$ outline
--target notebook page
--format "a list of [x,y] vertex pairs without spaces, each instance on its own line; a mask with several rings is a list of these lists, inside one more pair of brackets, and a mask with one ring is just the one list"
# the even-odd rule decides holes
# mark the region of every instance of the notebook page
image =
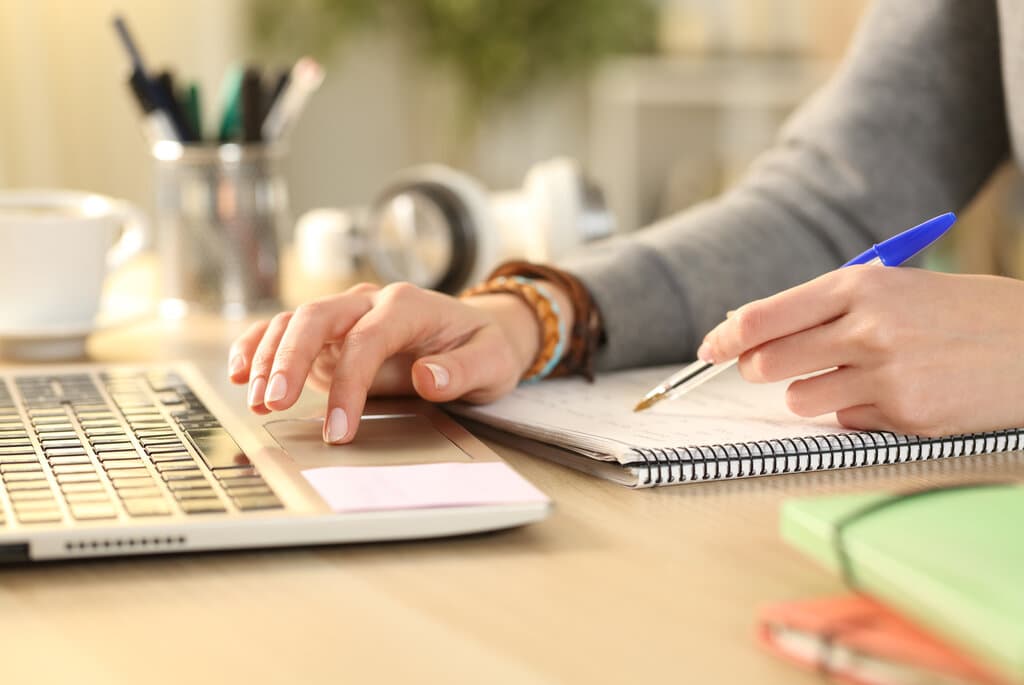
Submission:
[[554,379],[520,387],[507,396],[489,405],[477,406],[459,404],[450,406],[452,411],[510,432],[571,449],[598,459],[626,461],[632,447],[662,448],[720,444],[844,433],[832,415],[807,420],[793,414],[785,407],[784,394],[788,383],[752,384],[744,381],[735,367],[681,398],[664,401],[643,412],[632,412],[633,406],[649,389],[676,370],[676,365],[602,374],[593,385],[579,378]]

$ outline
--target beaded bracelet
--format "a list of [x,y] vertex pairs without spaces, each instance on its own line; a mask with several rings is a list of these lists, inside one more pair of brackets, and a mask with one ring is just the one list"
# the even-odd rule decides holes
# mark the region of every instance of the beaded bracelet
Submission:
[[593,382],[596,357],[599,347],[605,343],[606,339],[602,317],[596,302],[583,282],[571,273],[549,265],[537,264],[522,260],[511,260],[501,264],[492,271],[488,278],[523,276],[553,284],[567,295],[571,304],[573,324],[561,360],[551,373],[552,376],[581,374],[589,381]]
[[500,276],[469,288],[462,292],[459,297],[464,298],[483,294],[504,293],[515,294],[524,300],[533,310],[541,327],[540,348],[536,357],[530,367],[524,373],[520,383],[530,383],[538,381],[548,376],[558,364],[563,354],[568,333],[558,304],[548,288],[532,279],[519,276]]

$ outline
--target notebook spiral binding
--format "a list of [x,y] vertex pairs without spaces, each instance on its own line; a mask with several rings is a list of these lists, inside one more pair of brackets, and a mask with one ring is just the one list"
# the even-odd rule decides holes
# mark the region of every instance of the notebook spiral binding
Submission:
[[686,482],[742,478],[747,477],[920,461],[1021,449],[1024,444],[1024,429],[1011,429],[982,433],[934,438],[926,438],[886,432],[845,433],[817,436],[776,439],[764,441],[677,448],[632,448],[638,459],[625,464],[636,472],[641,486],[663,485]]

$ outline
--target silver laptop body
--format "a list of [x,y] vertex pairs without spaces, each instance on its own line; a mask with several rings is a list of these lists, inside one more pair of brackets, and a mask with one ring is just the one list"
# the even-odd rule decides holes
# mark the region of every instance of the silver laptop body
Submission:
[[162,365],[85,365],[9,368],[0,373],[0,563],[153,553],[325,544],[436,537],[488,531],[536,522],[548,514],[551,503],[490,450],[436,407],[412,399],[371,403],[356,440],[349,446],[325,446],[320,439],[320,420],[272,420],[260,431],[235,418],[189,363]]

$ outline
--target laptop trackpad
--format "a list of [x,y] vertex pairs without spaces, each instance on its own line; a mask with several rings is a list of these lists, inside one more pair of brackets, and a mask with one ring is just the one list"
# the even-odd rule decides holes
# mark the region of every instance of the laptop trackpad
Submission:
[[367,416],[362,419],[354,442],[344,445],[327,445],[322,440],[323,419],[282,420],[269,422],[263,427],[302,469],[333,466],[391,466],[451,462],[470,462],[474,460],[438,430],[427,417],[415,414]]

